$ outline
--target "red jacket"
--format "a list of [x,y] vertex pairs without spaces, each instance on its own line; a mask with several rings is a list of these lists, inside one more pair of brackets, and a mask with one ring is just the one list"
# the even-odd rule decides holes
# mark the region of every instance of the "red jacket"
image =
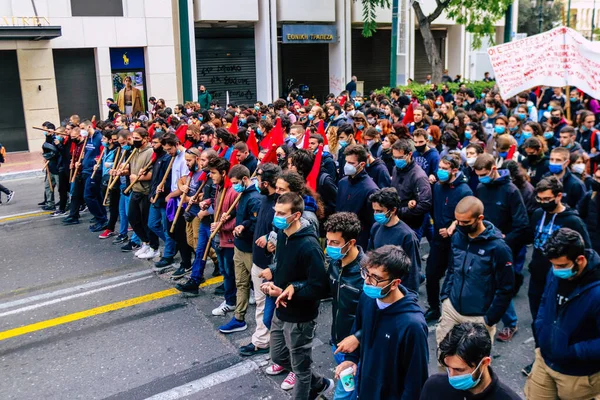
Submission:
[[[234,248],[234,239],[233,230],[236,225],[236,221],[235,217],[230,219],[224,224],[219,232],[220,243],[220,247],[225,248]],[[226,212],[234,202],[237,197],[238,193],[230,186],[226,191],[224,200],[221,209],[221,215]],[[218,205],[218,200],[220,200],[221,192],[220,186],[216,193],[215,198],[216,200],[214,204]]]

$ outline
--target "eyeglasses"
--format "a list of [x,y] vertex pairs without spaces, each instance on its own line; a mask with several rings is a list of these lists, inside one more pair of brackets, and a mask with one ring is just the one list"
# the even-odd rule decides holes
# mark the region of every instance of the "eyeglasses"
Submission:
[[376,286],[384,282],[393,280],[393,278],[381,279],[376,277],[371,274],[369,274],[367,268],[363,266],[363,267],[360,268],[360,272],[361,276],[364,280],[368,280],[370,282],[374,282]]
[[539,203],[550,203],[555,201],[555,198],[549,199],[545,198],[543,199],[537,196],[536,197],[536,201]]

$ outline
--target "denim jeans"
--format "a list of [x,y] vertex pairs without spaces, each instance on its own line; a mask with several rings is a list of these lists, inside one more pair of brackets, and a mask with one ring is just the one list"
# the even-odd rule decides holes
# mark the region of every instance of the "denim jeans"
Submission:
[[[205,260],[203,260],[203,256],[211,233],[209,224],[200,223],[199,226],[198,241],[196,249],[196,256],[192,265],[192,269],[191,278],[195,280],[196,282],[200,282],[203,277],[205,266]],[[233,262],[232,260],[231,269],[233,275]],[[233,248],[231,252],[233,258]]]
[[148,226],[165,244],[163,258],[172,258],[176,255],[177,247],[176,242],[169,236],[168,232],[166,212],[166,208],[162,207],[156,207],[151,204],[149,212]]
[[[514,305],[514,300],[512,300],[507,310],[503,316],[502,320],[504,327],[509,327],[513,328],[517,326],[518,319]],[[527,248],[525,245],[520,250],[518,254],[515,258],[514,265],[514,269],[515,275],[522,275],[522,271],[523,269],[526,256]]]
[[84,194],[84,198],[90,212],[96,219],[98,224],[103,224],[108,222],[106,209],[103,204],[103,198],[101,188],[101,177],[98,173],[92,180],[91,174],[82,174],[83,181],[85,182]]
[[423,223],[420,229],[427,239],[430,246],[433,241],[434,235],[434,230],[433,226],[431,222],[431,215],[427,212],[424,217]]
[[271,325],[276,306],[275,307],[275,302],[276,298],[269,296],[266,297],[264,312],[263,313],[263,322],[265,326],[269,329],[271,329]]
[[[225,304],[235,307],[237,301],[236,296],[237,289],[236,288],[233,257],[234,253],[234,248],[217,248],[218,266],[223,277]],[[266,305],[265,310],[266,312]]]
[[[335,400],[353,400],[357,398],[357,390],[349,392],[345,391],[343,387],[342,381],[341,379],[337,381],[333,398]],[[334,360],[336,363],[338,365],[345,361],[345,357],[344,353],[340,353],[336,354],[333,354]],[[334,344],[332,344],[332,353],[335,353],[337,346]],[[357,376],[355,376],[355,389],[357,386]],[[358,367],[357,372],[358,374]]]
[[[128,233],[128,213],[129,207],[130,195],[125,195],[121,192],[121,195],[119,201],[119,225],[120,230],[119,234],[126,236]],[[133,233],[130,241],[138,245],[141,245],[141,241],[137,235]],[[121,185],[121,191],[125,189],[126,187],[125,185]]]

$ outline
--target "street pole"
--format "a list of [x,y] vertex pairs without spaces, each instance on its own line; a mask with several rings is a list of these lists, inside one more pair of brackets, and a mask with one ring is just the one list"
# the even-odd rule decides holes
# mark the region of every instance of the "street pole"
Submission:
[[594,39],[595,21],[596,4],[596,0],[594,0],[593,3],[592,19],[591,24],[591,28],[590,41],[593,41]]
[[537,0],[539,3],[539,33],[542,33],[543,31],[543,0]]
[[571,12],[571,0],[568,0],[567,17],[567,27],[571,27],[570,26],[571,18],[570,20]]
[[393,0],[392,9],[392,33],[391,38],[390,61],[390,88],[393,88],[397,86],[397,52],[398,22],[398,18],[399,0]]
[[504,38],[504,43],[507,43],[511,41],[512,31],[512,4],[510,4],[507,8],[506,12],[505,13],[505,19]]

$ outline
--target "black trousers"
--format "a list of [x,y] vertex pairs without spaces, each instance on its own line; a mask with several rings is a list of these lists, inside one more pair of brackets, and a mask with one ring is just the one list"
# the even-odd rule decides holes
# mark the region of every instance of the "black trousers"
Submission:
[[[181,266],[187,268],[191,268],[192,264],[192,254],[194,253],[194,249],[188,245],[187,240],[186,227],[186,223],[183,217],[183,211],[177,220],[172,222],[168,222],[168,233],[171,238],[175,241],[177,245],[177,249],[182,257]],[[175,224],[175,228],[172,233],[170,232],[172,224]]]
[[429,308],[439,310],[440,308],[440,280],[444,277],[451,254],[451,243],[450,239],[442,239],[439,235],[435,235],[432,243],[427,261],[426,270],[426,290]]
[[69,170],[63,170],[65,171],[60,171],[58,175],[59,177],[58,191],[59,193],[59,211],[66,211],[66,207],[67,205],[70,185],[69,180]]
[[151,231],[148,226],[149,211],[151,206],[149,196],[138,192],[132,192],[129,205],[129,211],[128,215],[129,223],[134,231],[143,243],[148,243],[155,251],[159,246],[159,237]]
[[75,179],[73,183],[73,189],[71,193],[71,199],[69,217],[79,218],[79,212],[80,206],[84,204],[84,195],[85,183],[83,180],[81,175],[78,175]]
[[6,187],[1,184],[0,185],[0,192],[5,193],[7,195],[11,194],[10,193],[10,190],[6,188]]
[[[110,191],[109,196],[109,214],[108,229],[115,232],[116,223],[119,217],[119,205],[121,193],[119,185],[115,185]],[[103,192],[105,195],[105,191],[109,189],[107,187],[105,184]]]

